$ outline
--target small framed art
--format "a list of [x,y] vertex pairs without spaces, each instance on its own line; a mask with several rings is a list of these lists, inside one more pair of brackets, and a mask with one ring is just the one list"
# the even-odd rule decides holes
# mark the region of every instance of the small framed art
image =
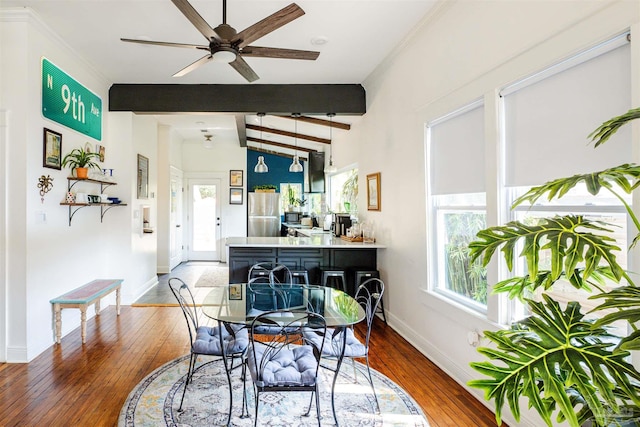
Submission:
[[242,300],[242,284],[230,284],[228,289],[229,291],[229,300]]
[[61,170],[61,160],[62,162],[61,154],[62,134],[59,133],[46,128],[44,128],[43,135],[43,167]]
[[367,209],[371,211],[381,211],[381,197],[380,190],[381,186],[380,181],[380,172],[372,174],[367,175]]
[[243,203],[243,189],[241,188],[230,188],[230,194],[229,203],[232,204],[242,205]]
[[241,170],[230,170],[230,186],[233,187],[242,187],[243,185],[243,171]]

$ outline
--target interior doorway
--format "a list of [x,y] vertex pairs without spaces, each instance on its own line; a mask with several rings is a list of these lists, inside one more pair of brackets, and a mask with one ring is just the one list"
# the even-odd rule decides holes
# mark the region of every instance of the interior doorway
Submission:
[[170,237],[170,270],[172,270],[182,262],[184,249],[183,238],[184,233],[183,222],[183,172],[171,166],[170,181]]
[[222,196],[220,192],[221,184],[221,179],[189,179],[188,184],[188,213],[189,233],[188,260],[197,260],[220,261],[221,232],[220,220]]

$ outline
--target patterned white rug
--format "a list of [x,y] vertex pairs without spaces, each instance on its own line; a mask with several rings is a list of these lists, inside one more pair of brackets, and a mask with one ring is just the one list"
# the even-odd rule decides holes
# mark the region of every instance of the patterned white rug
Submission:
[[[196,373],[192,382],[188,387],[183,406],[183,412],[178,412],[188,365],[188,355],[167,363],[149,374],[129,395],[121,411],[118,423],[118,427],[143,427],[172,426],[179,427],[217,426],[224,425],[227,419],[229,392],[221,361],[210,364]],[[358,372],[358,382],[354,381],[352,365],[348,362],[343,365],[336,387],[336,406],[339,422],[341,427],[379,426],[428,427],[429,423],[418,405],[406,392],[384,375],[372,370],[381,412],[376,415],[374,398],[370,386],[362,374]],[[309,403],[310,393],[261,393],[258,420],[260,426],[318,426],[314,405],[310,417],[303,416]],[[253,426],[255,402],[251,382],[246,382],[249,393],[249,418],[240,418],[243,386],[239,368],[232,375],[234,409],[231,421],[232,426]],[[323,426],[335,426],[331,408],[331,385],[333,372],[321,368],[321,390],[320,394],[321,420]],[[205,361],[204,357],[199,357],[200,363]]]
[[223,266],[218,266],[207,268],[201,275],[197,281],[194,286],[196,287],[212,287],[221,285],[225,285],[229,283],[229,271],[227,265]]

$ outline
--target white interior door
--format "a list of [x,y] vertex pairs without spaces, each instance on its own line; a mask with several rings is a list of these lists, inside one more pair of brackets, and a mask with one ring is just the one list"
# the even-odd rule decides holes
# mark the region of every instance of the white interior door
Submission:
[[183,251],[184,247],[183,242],[184,231],[183,222],[183,175],[181,171],[171,167],[170,186],[170,269],[173,269],[183,261]]
[[220,219],[222,196],[220,193],[221,184],[219,179],[190,179],[188,182],[189,211],[188,215],[189,229],[189,235],[188,256],[189,260],[220,260],[220,246],[221,242],[220,229]]

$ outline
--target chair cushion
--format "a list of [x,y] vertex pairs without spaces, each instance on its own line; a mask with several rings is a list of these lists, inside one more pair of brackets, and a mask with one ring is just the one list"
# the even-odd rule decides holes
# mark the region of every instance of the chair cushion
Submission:
[[196,329],[196,338],[192,347],[194,352],[198,354],[216,355],[218,356],[222,355],[219,332],[222,331],[222,336],[225,347],[225,353],[228,355],[234,353],[239,353],[245,350],[248,345],[249,339],[247,330],[232,324],[232,327],[235,332],[235,337],[228,332],[226,328],[218,326],[214,327],[201,326]]
[[[324,345],[322,351],[323,356],[334,357],[339,357],[341,349],[343,336],[341,334],[336,334],[336,330],[329,328],[326,332]],[[354,335],[353,329],[347,327],[346,332],[346,343],[344,357],[365,357],[367,353],[367,348]],[[323,337],[306,328],[303,333],[305,340],[306,340],[319,348],[322,344]]]
[[[253,379],[256,384],[261,387],[294,386],[313,386],[316,381],[316,376],[318,367],[318,363],[313,353],[313,348],[308,345],[292,345],[281,347],[276,353],[269,351],[274,349],[272,349],[262,343],[254,342],[255,352],[250,349],[248,359],[248,365]],[[263,367],[261,366],[265,357],[268,359]],[[261,369],[261,376],[257,371]]]

